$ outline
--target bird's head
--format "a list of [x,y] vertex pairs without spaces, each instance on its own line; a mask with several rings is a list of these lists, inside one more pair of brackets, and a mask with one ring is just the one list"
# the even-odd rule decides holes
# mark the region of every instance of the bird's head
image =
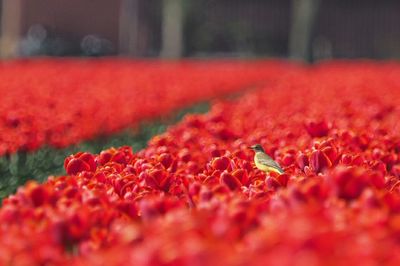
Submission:
[[264,150],[260,144],[257,144],[255,145],[248,147],[256,152],[264,152]]

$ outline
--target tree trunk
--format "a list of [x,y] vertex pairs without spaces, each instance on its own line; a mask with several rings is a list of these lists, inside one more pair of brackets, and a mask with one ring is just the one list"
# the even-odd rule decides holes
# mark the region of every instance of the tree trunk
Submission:
[[1,8],[1,30],[0,51],[1,57],[5,58],[10,57],[14,57],[18,56],[18,47],[21,37],[21,11],[21,0],[3,0]]
[[162,47],[161,56],[165,58],[180,58],[183,53],[183,4],[182,0],[163,0],[162,23]]
[[311,61],[311,45],[312,33],[318,11],[319,0],[293,0],[292,2],[291,27],[289,35],[289,54],[292,59],[307,61]]
[[119,27],[119,53],[124,55],[139,56],[141,55],[139,44],[139,21],[139,0],[121,0],[120,10]]

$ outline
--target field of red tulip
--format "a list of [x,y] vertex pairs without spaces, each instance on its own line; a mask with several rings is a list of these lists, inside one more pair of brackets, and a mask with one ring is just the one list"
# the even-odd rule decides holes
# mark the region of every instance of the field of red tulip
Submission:
[[143,120],[159,117],[172,111],[195,103],[257,85],[262,81],[272,81],[285,70],[283,66],[289,64],[274,62],[237,62],[221,61],[199,62],[194,61],[174,62],[107,60],[106,60],[93,60],[95,61],[59,60],[19,61],[4,62],[0,66],[0,156],[14,153],[19,150],[30,151],[35,150],[46,144],[56,147],[63,147],[101,135],[109,135],[128,127],[133,127]]
[[82,150],[96,153],[111,146],[130,145],[136,149],[143,149],[150,137],[164,131],[167,125],[179,120],[180,114],[190,111],[205,111],[208,105],[203,101],[252,88],[263,83],[272,83],[296,67],[284,62],[260,61],[256,62],[232,61],[199,61],[191,60],[175,62],[171,61],[137,61],[118,59],[76,60],[59,59],[55,60],[32,60],[4,61],[0,65],[0,200],[15,191],[17,187],[24,184],[28,179],[43,181],[50,175],[59,175],[63,173],[62,161],[70,154]]
[[[152,138],[144,150],[134,151],[128,146],[107,149],[96,155],[83,151],[67,157],[64,163],[66,176],[51,177],[44,183],[29,182],[14,194],[4,200],[0,212],[0,265],[336,265],[397,265],[400,258],[400,109],[400,65],[393,63],[353,62],[334,62],[310,67],[299,68],[235,99],[214,102],[208,114],[187,115],[182,121],[161,134]],[[255,168],[253,162],[254,153],[247,147],[258,143],[283,167],[285,174],[265,173]],[[252,68],[258,74],[268,71]],[[261,76],[257,81],[271,77]]]

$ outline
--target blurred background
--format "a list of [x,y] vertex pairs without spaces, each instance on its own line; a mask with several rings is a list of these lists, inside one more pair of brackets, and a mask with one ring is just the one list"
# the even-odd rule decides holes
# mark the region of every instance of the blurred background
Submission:
[[117,55],[146,58],[216,57],[263,58],[275,57],[282,58],[288,57],[308,61],[335,58],[372,58],[377,59],[400,58],[400,1],[394,0],[153,0],[1,0],[0,53],[3,58],[38,56],[92,56]]

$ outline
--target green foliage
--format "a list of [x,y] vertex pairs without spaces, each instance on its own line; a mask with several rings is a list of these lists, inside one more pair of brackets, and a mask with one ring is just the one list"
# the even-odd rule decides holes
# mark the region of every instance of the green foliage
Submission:
[[65,172],[63,167],[64,159],[71,154],[81,151],[96,153],[108,148],[128,145],[132,147],[135,152],[145,147],[150,138],[165,131],[168,126],[177,122],[187,113],[205,113],[209,108],[208,103],[202,103],[173,114],[168,117],[154,121],[143,122],[136,130],[132,129],[127,129],[114,135],[108,136],[100,136],[92,140],[82,142],[63,149],[58,149],[47,146],[33,152],[20,151],[11,155],[0,157],[0,200],[15,192],[17,188],[32,179],[41,182],[45,181],[49,175],[63,175]]

